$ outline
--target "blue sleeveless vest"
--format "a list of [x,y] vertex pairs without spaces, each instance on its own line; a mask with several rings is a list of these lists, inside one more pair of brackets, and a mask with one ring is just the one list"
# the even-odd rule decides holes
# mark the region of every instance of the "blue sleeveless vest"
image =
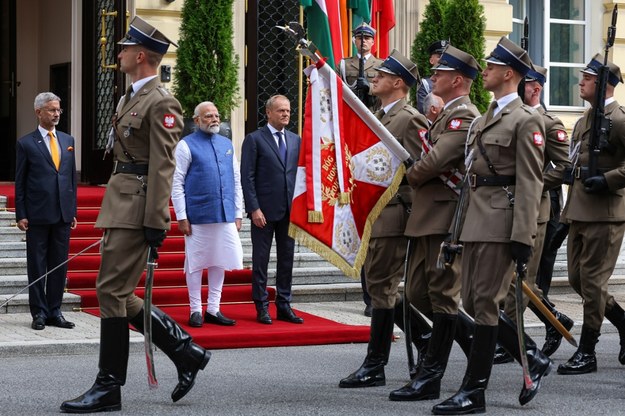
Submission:
[[219,134],[208,134],[198,130],[182,139],[187,143],[191,153],[192,161],[187,172],[184,185],[187,217],[191,224],[202,224],[234,222],[235,218],[235,200],[233,162],[234,151],[231,141]]

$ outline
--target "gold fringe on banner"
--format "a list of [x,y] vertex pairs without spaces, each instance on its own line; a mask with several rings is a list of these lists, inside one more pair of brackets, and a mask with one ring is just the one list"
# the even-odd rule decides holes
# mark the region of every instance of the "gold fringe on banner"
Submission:
[[344,205],[349,204],[352,202],[351,197],[351,192],[341,192],[339,198],[339,204]]
[[321,211],[308,211],[308,222],[311,223],[324,223],[323,214]]

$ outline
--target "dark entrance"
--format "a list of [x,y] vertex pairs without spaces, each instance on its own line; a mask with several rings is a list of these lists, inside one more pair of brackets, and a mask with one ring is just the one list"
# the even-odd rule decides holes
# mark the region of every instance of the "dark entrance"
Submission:
[[16,0],[0,0],[0,181],[14,181],[15,173],[16,118],[17,87],[16,66]]

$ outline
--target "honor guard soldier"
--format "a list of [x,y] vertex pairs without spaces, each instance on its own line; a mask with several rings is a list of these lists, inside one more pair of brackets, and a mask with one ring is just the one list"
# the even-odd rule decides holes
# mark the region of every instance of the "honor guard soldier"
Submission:
[[[371,236],[364,267],[368,293],[371,295],[373,307],[371,321],[370,338],[365,359],[359,369],[340,381],[339,386],[343,388],[382,386],[386,384],[384,368],[388,361],[393,334],[394,320],[403,319],[401,302],[398,302],[398,287],[402,279],[406,250],[406,240],[404,232],[409,213],[411,201],[411,189],[407,182],[403,181],[397,193],[384,208],[372,227]],[[405,149],[414,157],[420,153],[419,135],[427,132],[426,118],[407,103],[406,97],[410,88],[415,85],[419,77],[416,65],[395,49],[391,54],[380,66],[376,67],[377,73],[372,83],[372,93],[380,98],[382,108],[376,112],[376,116]],[[421,331],[414,329],[413,334],[418,337]],[[424,319],[419,317],[422,322],[429,328]],[[402,327],[404,322],[396,322]],[[416,343],[424,343],[420,338]],[[412,323],[417,324],[416,316]]]
[[572,357],[558,368],[558,374],[581,374],[597,371],[595,349],[604,316],[619,330],[621,348],[618,359],[625,365],[625,312],[608,292],[608,281],[614,270],[622,243],[625,230],[625,147],[625,108],[619,105],[613,96],[616,85],[623,82],[619,66],[607,61],[609,72],[605,88],[604,117],[609,121],[609,131],[600,146],[594,176],[589,173],[590,152],[589,148],[592,132],[593,111],[597,105],[597,77],[605,58],[597,53],[582,72],[580,83],[580,97],[591,105],[574,127],[571,148],[571,161],[573,165],[572,179],[562,221],[570,223],[567,250],[569,281],[574,290],[582,297],[584,316],[579,348]]
[[[550,190],[562,185],[565,171],[571,166],[568,158],[569,140],[563,124],[560,119],[546,112],[540,101],[541,93],[546,81],[547,69],[534,64],[534,69],[529,71],[525,78],[525,91],[524,103],[533,108],[542,115],[546,131],[544,158],[543,191],[540,206],[537,232],[532,254],[527,267],[527,276],[525,281],[529,287],[566,329],[570,330],[574,323],[570,318],[556,310],[550,302],[543,298],[543,293],[536,285],[536,278],[545,240],[545,234],[550,216],[551,206]],[[547,356],[551,356],[558,348],[563,337],[535,305],[529,303],[529,307],[545,325],[546,329],[545,343],[542,350]],[[504,309],[505,313],[514,320],[516,305],[514,284],[510,289],[506,298]],[[506,352],[502,350],[503,357],[495,356],[495,364],[506,356],[510,358],[502,361],[512,361],[512,357]],[[524,309],[528,304],[528,298],[524,297]]]
[[[425,115],[428,109],[424,107],[426,97],[432,90],[433,84],[431,78],[432,77],[422,77],[417,90],[417,110],[421,113]],[[439,40],[434,42],[428,47],[429,59],[430,65],[435,66],[440,58],[446,46],[450,44],[448,40]]]
[[[541,116],[536,110],[524,105],[517,92],[518,84],[533,66],[525,50],[503,36],[486,61],[488,66],[482,73],[485,88],[493,93],[495,99],[484,116],[478,119],[469,130],[465,160],[469,186],[466,212],[460,237],[463,244],[462,259],[462,285],[461,292],[463,307],[475,320],[474,337],[463,381],[458,393],[432,408],[434,414],[465,414],[485,411],[485,393],[491,372],[495,347],[497,340],[520,362],[520,348],[518,343],[516,325],[498,309],[510,286],[516,263],[527,264],[535,241],[539,206],[543,187],[542,177],[544,141],[544,124]],[[530,375],[534,384],[529,390],[524,386],[518,399],[524,405],[536,395],[542,377],[550,372],[552,363],[526,335]]]
[[[126,37],[117,43],[123,47],[118,55],[120,70],[129,76],[132,83],[119,103],[113,121],[113,129],[108,148],[112,147],[114,159],[113,169],[95,226],[104,229],[101,251],[101,264],[96,284],[101,320],[99,371],[93,386],[79,397],[62,403],[61,410],[68,413],[88,413],[121,409],[121,386],[125,385],[129,352],[129,322],[142,333],[144,326],[144,301],[134,294],[146,264],[149,247],[160,247],[170,226],[169,202],[175,165],[174,148],[179,140],[183,125],[182,111],[179,102],[160,84],[157,74],[158,66],[172,41],[138,16],[131,21]],[[185,396],[193,386],[198,372],[205,367],[211,357],[209,352],[192,342],[192,338],[171,317],[152,306],[152,335],[154,344],[172,360],[178,372],[178,383],[171,396],[174,403]]]
[[[460,189],[457,185],[462,179],[466,134],[473,120],[481,114],[469,97],[472,83],[481,69],[474,57],[448,44],[437,65],[432,68],[433,93],[441,97],[445,104],[440,114],[430,128],[429,135],[421,135],[422,149],[421,158],[407,171],[406,176],[413,189],[412,205],[419,208],[411,211],[405,233],[411,239],[406,287],[409,302],[433,322],[432,333],[425,358],[416,377],[404,387],[390,393],[389,400],[420,400],[435,399],[439,397],[441,380],[444,374],[454,338],[455,337],[468,357],[471,346],[470,324],[457,327],[461,281],[458,261],[449,267],[437,268],[437,261],[441,245],[447,236],[453,219]],[[465,314],[460,319],[469,319]]]
[[[380,100],[371,93],[371,83],[376,73],[375,68],[381,65],[383,61],[377,58],[371,54],[371,50],[374,44],[374,39],[376,31],[368,23],[362,22],[357,28],[353,30],[353,41],[356,47],[357,55],[342,59],[339,64],[339,73],[342,79],[361,99],[365,98],[363,103],[373,112],[377,111],[380,106]],[[362,96],[359,92],[362,91]]]

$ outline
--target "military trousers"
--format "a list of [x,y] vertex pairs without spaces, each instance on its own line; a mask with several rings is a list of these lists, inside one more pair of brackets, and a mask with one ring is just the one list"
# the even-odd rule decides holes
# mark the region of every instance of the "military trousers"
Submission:
[[570,225],[567,247],[567,257],[569,280],[570,285],[583,298],[584,320],[583,324],[593,330],[600,331],[604,316],[606,304],[610,307],[613,303],[613,298],[608,292],[608,281],[614,270],[620,250],[625,230],[625,222],[600,222],[594,223],[573,221]]
[[371,297],[371,304],[374,309],[389,309],[394,308],[398,298],[398,289],[403,277],[406,250],[407,242],[407,238],[400,236],[395,237],[388,237],[372,238],[369,243],[364,267],[367,290]]

